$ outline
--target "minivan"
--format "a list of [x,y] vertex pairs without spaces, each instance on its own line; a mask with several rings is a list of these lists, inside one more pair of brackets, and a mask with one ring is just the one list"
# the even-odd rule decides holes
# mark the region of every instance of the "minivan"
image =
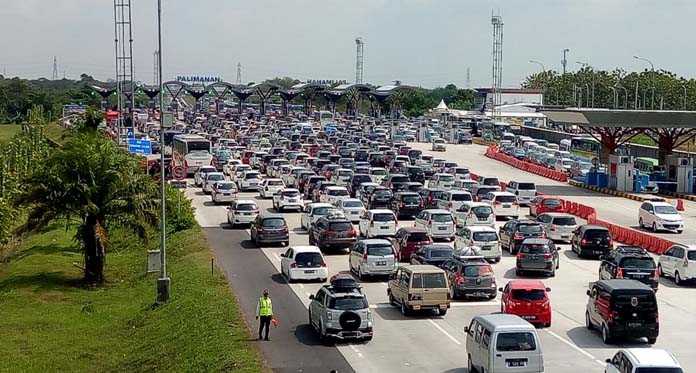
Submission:
[[464,329],[467,334],[466,346],[468,365],[468,372],[492,372],[539,373],[544,372],[543,357],[540,341],[535,326],[515,315],[505,314],[475,315],[469,326]]
[[260,213],[254,221],[251,226],[250,232],[251,240],[255,242],[256,246],[260,247],[261,243],[280,243],[285,246],[289,246],[289,231],[287,223],[282,215],[269,213]]
[[391,305],[399,305],[403,315],[410,315],[413,311],[430,310],[438,310],[440,316],[444,316],[450,307],[451,295],[446,274],[443,269],[430,265],[408,265],[404,266],[400,266],[396,272],[391,275],[388,283],[387,294]]

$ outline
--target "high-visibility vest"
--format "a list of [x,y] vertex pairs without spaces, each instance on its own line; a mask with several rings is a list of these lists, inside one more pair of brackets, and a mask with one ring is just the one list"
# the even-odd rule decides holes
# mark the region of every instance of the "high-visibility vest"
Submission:
[[262,316],[271,316],[272,314],[272,306],[271,299],[262,297],[260,298],[259,299],[259,315]]

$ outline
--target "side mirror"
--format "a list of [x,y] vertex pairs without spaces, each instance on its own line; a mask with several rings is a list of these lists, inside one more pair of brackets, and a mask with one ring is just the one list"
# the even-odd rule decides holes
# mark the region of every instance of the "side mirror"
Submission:
[[501,287],[497,289],[501,292],[503,292],[503,288]]
[[312,300],[316,299],[315,298],[314,295],[309,295],[309,299]]
[[546,291],[549,292],[551,291],[551,288],[547,287],[546,286]]
[[588,290],[586,290],[586,294],[587,296],[591,296],[591,292],[588,288]]
[[285,257],[285,253],[281,253],[280,256],[281,257]]
[[606,364],[607,363],[611,363],[610,364],[612,363],[612,359],[610,358],[609,358],[605,359]]
[[556,247],[557,252],[558,251],[561,251],[562,248],[560,247]]
[[464,331],[467,335],[468,334],[470,329],[468,328],[470,327],[466,326],[464,327]]
[[389,275],[389,279],[391,280],[395,280],[396,278],[396,273],[392,273]]

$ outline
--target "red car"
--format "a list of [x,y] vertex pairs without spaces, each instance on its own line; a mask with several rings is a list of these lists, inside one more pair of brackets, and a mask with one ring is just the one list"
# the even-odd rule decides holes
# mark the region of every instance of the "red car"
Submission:
[[536,196],[530,203],[529,207],[531,216],[537,216],[544,213],[553,212],[563,213],[566,212],[563,201],[559,197],[551,196]]
[[433,242],[428,233],[424,228],[409,227],[405,227],[399,229],[391,240],[395,249],[398,252],[398,261],[405,261],[410,260],[412,254],[423,246],[432,244]]
[[501,304],[501,313],[514,314],[524,319],[533,324],[537,324],[548,327],[551,325],[552,315],[550,300],[547,293],[552,289],[545,287],[542,281],[536,280],[513,280],[508,282],[505,287],[498,290],[502,293]]
[[250,162],[250,157],[253,155],[254,151],[247,150],[242,153],[242,163],[245,164],[249,164]]

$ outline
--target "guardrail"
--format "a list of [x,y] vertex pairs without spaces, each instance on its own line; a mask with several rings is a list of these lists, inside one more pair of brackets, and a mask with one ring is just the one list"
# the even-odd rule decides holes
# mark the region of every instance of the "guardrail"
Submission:
[[534,164],[530,162],[519,160],[511,156],[499,152],[496,145],[490,145],[486,152],[486,156],[513,166],[524,171],[530,172],[550,179],[562,182],[568,182],[568,176],[564,173],[549,169],[545,167]]

